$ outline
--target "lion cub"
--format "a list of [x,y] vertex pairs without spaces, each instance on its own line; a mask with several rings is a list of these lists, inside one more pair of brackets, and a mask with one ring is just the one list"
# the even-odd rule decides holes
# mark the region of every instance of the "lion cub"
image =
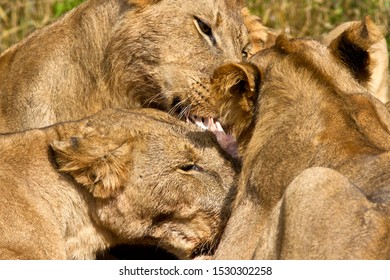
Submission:
[[224,65],[216,70],[212,78],[212,96],[221,116],[220,122],[237,138],[243,165],[239,181],[238,193],[233,206],[232,214],[216,253],[216,259],[367,259],[390,258],[390,179],[388,172],[390,165],[390,115],[383,103],[370,95],[371,62],[369,52],[371,46],[382,40],[383,36],[380,29],[368,18],[354,24],[342,32],[327,45],[308,39],[290,39],[283,35],[278,36],[274,47],[261,51],[252,57],[248,63]]
[[97,252],[118,244],[134,244],[157,245],[180,258],[186,259],[211,250],[218,240],[227,215],[236,168],[219,146],[211,133],[202,131],[194,125],[188,125],[160,111],[148,109],[130,111],[108,110],[79,121],[62,123],[50,127],[0,136],[0,259],[93,259]]

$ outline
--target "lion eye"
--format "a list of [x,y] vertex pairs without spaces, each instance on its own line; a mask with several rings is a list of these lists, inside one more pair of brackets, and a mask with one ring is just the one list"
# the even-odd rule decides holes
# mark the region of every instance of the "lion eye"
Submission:
[[244,61],[248,59],[250,46],[248,43],[243,49],[242,52],[242,58]]
[[197,23],[200,29],[204,34],[208,36],[212,36],[212,30],[210,26],[206,23],[198,18],[196,18]]
[[203,171],[203,168],[195,164],[189,164],[187,165],[182,166],[181,165],[180,170],[187,172],[191,171],[195,171],[199,172]]
[[211,29],[210,25],[205,22],[197,17],[193,17],[195,18],[195,25],[200,33],[207,39],[209,40],[212,45],[216,45],[216,40],[213,34],[212,27]]
[[242,58],[244,61],[247,60],[248,56],[248,51],[244,50],[242,52]]

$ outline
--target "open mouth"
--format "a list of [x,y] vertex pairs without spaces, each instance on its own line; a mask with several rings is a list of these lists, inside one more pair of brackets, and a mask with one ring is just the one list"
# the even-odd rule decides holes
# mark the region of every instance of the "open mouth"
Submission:
[[178,118],[187,122],[188,123],[193,123],[202,129],[211,131],[216,137],[219,144],[223,150],[229,154],[235,159],[239,159],[238,150],[238,146],[235,138],[231,135],[226,133],[218,119],[211,117],[204,117],[196,115],[191,112],[191,106],[183,106],[183,103],[181,99],[176,96],[173,100],[171,110]]
[[201,117],[193,115],[189,115],[186,119],[187,122],[191,122],[195,124],[199,127],[205,130],[209,130],[212,132],[219,132],[224,133],[226,134],[219,121],[213,118],[209,118]]
[[191,122],[195,124],[202,129],[211,131],[215,135],[218,142],[222,149],[229,154],[235,159],[239,160],[238,149],[238,145],[236,139],[231,135],[226,133],[219,121],[213,118],[206,118],[193,115],[189,115],[186,119],[187,122]]

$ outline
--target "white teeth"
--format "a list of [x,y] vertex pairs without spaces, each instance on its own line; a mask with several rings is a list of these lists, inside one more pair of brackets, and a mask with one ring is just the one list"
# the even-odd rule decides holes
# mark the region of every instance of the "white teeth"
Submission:
[[209,129],[208,128],[208,126],[201,117],[196,116],[192,116],[191,114],[190,118],[193,122],[194,123],[201,128],[205,130]]
[[224,131],[220,123],[220,122],[217,121],[215,124],[216,126],[216,131],[224,132]]
[[217,121],[212,118],[204,118],[192,115],[190,115],[189,118],[186,119],[187,122],[192,122],[201,128],[205,130],[209,130],[213,132],[217,131],[221,132],[225,132],[224,131],[219,121]]

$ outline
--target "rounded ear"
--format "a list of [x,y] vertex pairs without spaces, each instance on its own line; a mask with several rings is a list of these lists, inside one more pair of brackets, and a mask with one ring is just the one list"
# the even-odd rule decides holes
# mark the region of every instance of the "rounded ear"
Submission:
[[107,198],[111,196],[125,184],[128,178],[130,160],[132,148],[128,141],[119,145],[111,144],[111,145],[95,139],[85,139],[76,137],[72,137],[68,140],[64,141],[54,141],[50,144],[54,151],[55,159],[61,172],[69,173],[78,183],[84,186],[91,192],[94,197],[101,198]]
[[241,137],[250,126],[253,121],[256,109],[260,83],[261,79],[259,70],[254,64],[246,63],[240,63],[238,64],[226,64],[216,69],[211,78],[211,99],[219,110],[220,120],[225,128],[233,134],[237,138]]
[[239,63],[235,64],[231,63],[223,65],[215,70],[211,78],[212,91],[213,93],[217,92],[220,94],[226,95],[228,97],[237,97],[241,99],[252,100],[256,98],[259,87],[260,81],[260,74],[258,68],[254,64],[248,63]]
[[363,21],[353,23],[334,39],[330,42],[328,47],[331,53],[340,61],[345,64],[357,81],[366,87],[372,76],[372,67],[371,63],[373,63],[370,59],[370,47],[382,40],[384,35],[381,29],[373,22],[368,15]]

